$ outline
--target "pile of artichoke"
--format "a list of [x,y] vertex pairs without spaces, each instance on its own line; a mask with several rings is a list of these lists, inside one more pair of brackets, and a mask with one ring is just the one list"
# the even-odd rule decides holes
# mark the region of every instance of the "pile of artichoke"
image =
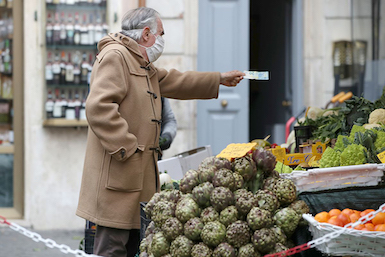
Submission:
[[147,218],[151,219],[140,245],[140,256],[164,257],[168,256],[189,257],[213,256],[224,257],[253,257],[282,251],[294,246],[291,237],[298,226],[302,221],[302,213],[308,213],[309,209],[305,202],[297,199],[296,185],[290,180],[281,178],[274,168],[277,160],[268,150],[257,149],[243,157],[231,160],[212,156],[203,160],[197,170],[188,170],[180,182],[179,190],[169,189],[156,193],[146,205],[145,210]]

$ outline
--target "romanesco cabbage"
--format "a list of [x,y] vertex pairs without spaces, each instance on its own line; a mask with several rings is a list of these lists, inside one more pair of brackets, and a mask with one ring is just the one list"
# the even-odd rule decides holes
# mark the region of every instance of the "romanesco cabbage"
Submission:
[[341,166],[340,165],[340,157],[341,153],[330,147],[327,147],[320,160],[320,168],[333,167]]
[[357,165],[366,163],[366,155],[365,153],[366,149],[364,146],[356,144],[349,144],[342,152],[340,158],[340,166]]
[[294,170],[293,169],[279,161],[277,161],[274,169],[275,170],[279,173],[290,173]]
[[374,145],[375,147],[377,152],[379,153],[381,149],[382,150],[385,146],[385,132],[377,130],[373,130],[377,135],[376,142],[375,140]]
[[348,145],[352,143],[348,136],[340,135],[338,135],[337,138],[336,142],[334,146],[334,150],[336,150],[340,152],[342,152]]
[[365,127],[357,125],[353,125],[353,126],[350,132],[349,138],[351,142],[353,142],[355,137],[355,133],[358,132],[365,132],[366,128],[365,130]]

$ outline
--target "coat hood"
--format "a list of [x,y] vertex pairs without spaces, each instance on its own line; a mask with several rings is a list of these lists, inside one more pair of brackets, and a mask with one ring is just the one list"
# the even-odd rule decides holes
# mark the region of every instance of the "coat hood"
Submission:
[[114,44],[119,44],[124,46],[131,52],[144,60],[144,58],[139,49],[139,46],[137,42],[129,37],[124,35],[121,33],[109,33],[109,34],[102,38],[99,42],[97,47],[99,52],[109,45]]

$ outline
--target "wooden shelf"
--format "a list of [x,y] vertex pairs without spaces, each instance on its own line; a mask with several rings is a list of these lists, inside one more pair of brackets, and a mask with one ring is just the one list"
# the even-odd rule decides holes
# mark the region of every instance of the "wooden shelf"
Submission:
[[88,125],[87,121],[85,120],[70,120],[59,118],[52,118],[54,119],[50,119],[44,120],[43,125],[45,127],[87,127]]
[[14,152],[14,146],[12,145],[0,145],[0,154],[13,154]]

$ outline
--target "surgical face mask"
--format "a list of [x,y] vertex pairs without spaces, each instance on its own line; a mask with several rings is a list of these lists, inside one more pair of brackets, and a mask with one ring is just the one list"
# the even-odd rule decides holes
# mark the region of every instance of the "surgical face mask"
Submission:
[[141,45],[140,46],[146,49],[147,57],[148,55],[149,62],[153,62],[157,60],[161,55],[164,49],[164,39],[161,37],[163,36],[156,36],[155,35],[156,39],[153,45],[149,47],[148,47]]

